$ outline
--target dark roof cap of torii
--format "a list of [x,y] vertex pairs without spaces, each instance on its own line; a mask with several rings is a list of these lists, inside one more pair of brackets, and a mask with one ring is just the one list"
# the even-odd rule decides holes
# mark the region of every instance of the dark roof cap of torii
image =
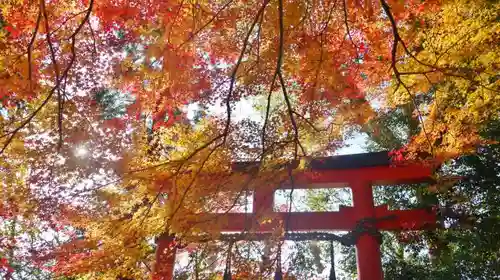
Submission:
[[309,164],[310,168],[314,170],[337,169],[352,169],[369,167],[382,166],[390,166],[390,159],[389,152],[385,151],[383,152],[377,152],[336,156],[317,158],[312,159]]
[[[385,151],[381,152],[376,152],[335,156],[313,158],[307,163],[310,170],[323,170],[346,169],[353,169],[380,166],[389,166],[391,162],[389,152]],[[233,171],[245,171],[257,166],[259,162],[237,162],[233,164]]]

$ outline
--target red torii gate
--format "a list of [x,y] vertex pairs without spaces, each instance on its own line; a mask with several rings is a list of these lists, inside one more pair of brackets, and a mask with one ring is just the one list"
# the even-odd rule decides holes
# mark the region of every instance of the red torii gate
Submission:
[[[274,213],[287,222],[287,231],[353,231],[360,221],[368,219],[376,220],[375,225],[377,230],[397,231],[431,229],[436,227],[437,218],[436,211],[432,209],[389,210],[387,205],[374,206],[372,185],[391,185],[406,183],[426,182],[430,181],[433,170],[433,166],[413,164],[402,164],[392,165],[387,152],[361,154],[330,157],[315,159],[311,161],[309,169],[294,176],[295,184],[301,189],[350,187],[352,191],[354,207],[341,207],[339,211],[333,212],[284,212]],[[248,221],[252,221],[251,229],[257,232],[270,232],[276,227],[276,223],[259,224],[255,214],[273,210],[274,189],[255,189],[253,203],[253,213],[206,214],[214,216],[222,232],[241,232],[248,229]],[[359,280],[383,280],[379,240],[375,236],[365,233],[360,236],[356,243],[357,267]],[[173,244],[173,237],[168,235],[158,237],[154,280],[169,280],[173,279],[176,248]]]

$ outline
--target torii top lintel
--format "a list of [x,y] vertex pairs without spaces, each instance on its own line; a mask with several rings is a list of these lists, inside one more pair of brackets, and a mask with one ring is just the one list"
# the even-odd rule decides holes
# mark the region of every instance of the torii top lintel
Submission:
[[[421,182],[430,181],[433,170],[432,166],[420,164],[399,163],[395,164],[391,160],[388,152],[375,152],[368,153],[315,158],[311,159],[308,163],[308,168],[295,176],[295,181],[304,184],[317,184],[328,183],[328,186],[305,186],[305,188],[312,188],[316,187],[329,188],[343,186],[355,180],[369,182],[373,185],[392,185],[402,183]],[[238,162],[233,165],[233,171],[237,172],[247,170],[259,163],[253,162]]]

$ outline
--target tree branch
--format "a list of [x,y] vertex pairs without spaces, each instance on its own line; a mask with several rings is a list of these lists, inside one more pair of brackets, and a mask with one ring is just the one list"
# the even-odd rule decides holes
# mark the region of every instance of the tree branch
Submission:
[[251,34],[261,15],[264,11],[266,7],[270,0],[265,0],[254,19],[246,36],[243,42],[243,46],[241,51],[230,78],[230,83],[228,95],[226,99],[226,105],[227,117],[224,132],[224,143],[226,139],[229,131],[231,120],[231,100],[235,85],[237,72],[240,66],[247,48]]
[[[348,22],[348,14],[347,9],[346,0],[343,0],[343,7],[344,19],[344,23],[346,27],[346,32],[349,38],[355,49],[357,55],[357,53],[358,48],[354,41],[351,35],[351,34]],[[359,56],[358,54],[357,56]]]
[[408,50],[404,44],[400,36],[397,28],[397,24],[392,14],[388,5],[385,0],[380,0],[382,7],[384,11],[388,17],[391,24],[394,41],[393,42],[391,53],[391,67],[398,82],[397,89],[401,84],[410,97],[419,116],[419,120],[422,126],[422,130],[425,136],[428,143],[431,154],[434,154],[433,147],[425,127],[422,115],[414,96],[406,85],[401,78],[401,74],[397,68],[396,62],[397,50],[399,41],[407,53],[412,57],[416,59]]
[[217,145],[211,150],[207,156],[202,162],[200,167],[192,179],[189,185],[188,185],[183,193],[177,206],[168,219],[169,221],[173,221],[172,220],[181,207],[183,203],[186,198],[189,191],[192,187],[198,176],[200,174],[204,167],[206,163],[215,151],[222,146],[224,142],[221,142],[221,143]]
[[42,12],[40,9],[39,11],[35,28],[27,49],[28,57],[28,77],[30,84],[30,90],[32,93],[33,89],[32,72],[32,53],[33,45],[36,39],[42,16]]
[[[50,32],[49,20],[45,4],[45,0],[40,0],[40,8],[44,18],[46,37],[46,39],[50,54],[54,70],[56,81],[60,80],[59,66],[58,65],[54,47],[52,43]],[[58,132],[59,136],[58,145],[58,149],[60,149],[62,145],[62,100],[61,91],[58,86],[57,92],[57,96],[58,110],[57,114],[58,116],[57,120],[58,126]]]
[[304,155],[306,154],[304,149],[301,144],[299,138],[299,133],[298,129],[293,112],[292,106],[287,93],[286,86],[282,73],[281,69],[284,52],[284,19],[283,4],[283,0],[279,0],[279,6],[278,4],[279,14],[279,52],[277,66],[277,71],[278,75],[285,101],[293,128],[294,132],[295,145],[294,154],[294,159],[296,160],[298,156],[298,147],[300,146],[301,150]]
[[234,0],[230,0],[224,4],[205,24],[190,35],[188,39],[180,44],[177,48],[180,49],[186,44],[192,40],[195,37],[208,26],[218,17],[220,13],[228,7]]
[[[58,75],[58,79],[56,79],[55,85],[52,87],[47,96],[42,102],[40,106],[21,123],[17,128],[10,132],[5,135],[10,135],[4,144],[0,152],[1,155],[12,141],[17,133],[27,125],[41,110],[48,102],[55,92],[55,91],[59,89],[63,79],[67,76],[74,63],[76,59],[76,52],[75,48],[76,40],[75,38],[85,23],[89,19],[93,6],[94,0],[90,0],[89,7],[85,16],[75,31],[70,37],[71,41],[71,57],[67,67],[66,67],[61,76]],[[41,0],[41,12],[43,13],[46,20],[46,28],[48,26],[46,11],[44,11],[44,0]],[[55,55],[54,53],[53,59],[55,59]],[[46,30],[48,33],[49,29]]]
[[320,37],[320,56],[318,66],[316,70],[314,83],[313,88],[311,92],[310,99],[311,101],[314,100],[314,95],[315,95],[319,77],[324,59],[324,45],[326,38],[326,33],[328,33],[328,28],[330,21],[331,20],[333,11],[337,3],[337,0],[335,0],[333,6],[329,11],[327,19],[324,27],[321,31],[319,35]]

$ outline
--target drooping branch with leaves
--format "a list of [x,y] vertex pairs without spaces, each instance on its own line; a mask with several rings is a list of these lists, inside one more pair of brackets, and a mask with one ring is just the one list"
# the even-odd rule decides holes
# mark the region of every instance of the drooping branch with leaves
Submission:
[[[37,232],[50,229],[58,234],[64,227],[63,240],[21,256],[36,263],[56,259],[55,272],[70,275],[87,274],[93,277],[147,277],[154,255],[153,238],[166,231],[190,239],[197,226],[185,221],[196,219],[196,214],[205,211],[225,213],[244,206],[249,193],[267,183],[279,184],[294,178],[287,168],[278,168],[309,157],[331,155],[344,145],[352,131],[360,131],[387,139],[389,131],[379,117],[404,109],[404,114],[412,123],[410,139],[397,145],[409,159],[446,161],[474,151],[477,146],[488,141],[478,133],[499,116],[499,80],[498,3],[490,1],[437,1],[265,0],[195,1],[173,0],[130,1],[58,0],[21,1],[10,0],[0,3],[0,182],[3,200],[0,205],[1,223],[10,223],[21,216]],[[251,176],[231,173],[233,162],[259,161]],[[17,259],[1,250],[0,257],[14,263]]]

